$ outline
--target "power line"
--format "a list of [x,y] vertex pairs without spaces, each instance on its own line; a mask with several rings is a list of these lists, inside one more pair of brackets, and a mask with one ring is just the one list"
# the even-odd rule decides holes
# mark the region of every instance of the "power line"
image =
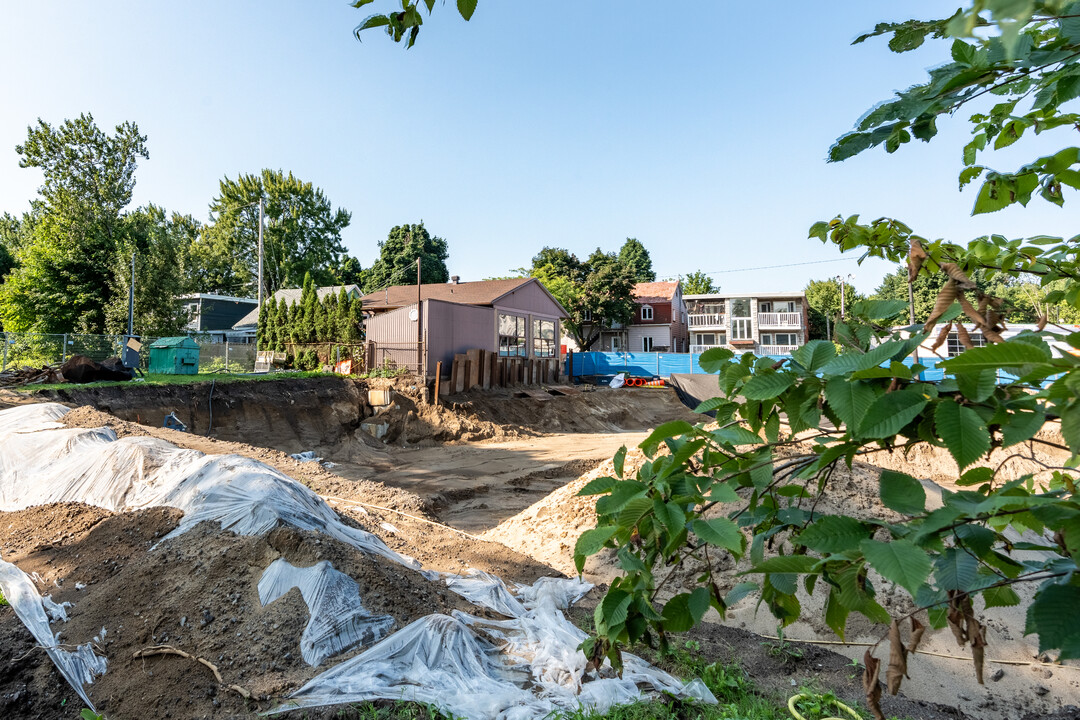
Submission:
[[849,261],[854,261],[858,259],[852,256],[847,258],[838,258],[826,260],[812,261],[777,265],[735,269],[729,269],[717,271],[704,272],[703,274],[710,275],[739,272],[766,270],[808,265]]

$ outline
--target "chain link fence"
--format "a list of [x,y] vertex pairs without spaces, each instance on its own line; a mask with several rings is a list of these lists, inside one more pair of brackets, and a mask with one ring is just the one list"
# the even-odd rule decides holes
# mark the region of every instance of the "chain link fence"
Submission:
[[[69,334],[49,334],[0,332],[0,371],[10,368],[43,366],[62,363],[73,355],[83,355],[97,361],[119,356],[124,343],[124,335]],[[240,343],[216,340],[204,337],[192,336],[200,348],[200,372],[250,372],[254,370],[257,346],[253,343]],[[142,369],[147,371],[149,362],[149,347],[158,337],[141,337],[140,341],[144,347],[140,355]]]

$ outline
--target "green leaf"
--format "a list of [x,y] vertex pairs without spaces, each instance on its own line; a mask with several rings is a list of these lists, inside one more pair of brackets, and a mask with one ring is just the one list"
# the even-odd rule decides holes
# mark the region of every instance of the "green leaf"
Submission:
[[926,495],[925,490],[920,482],[907,474],[890,470],[882,470],[879,480],[881,501],[887,507],[904,515],[916,515],[925,512]]
[[660,442],[672,437],[685,434],[693,431],[694,426],[687,422],[682,420],[677,420],[664,423],[656,428],[639,446],[647,454],[651,455],[655,450]]
[[737,556],[742,554],[744,543],[744,539],[736,524],[727,518],[714,518],[709,520],[696,519],[691,524],[691,528],[698,537],[709,544],[727,549]]
[[934,562],[935,569],[934,573],[937,586],[942,590],[954,590],[967,591],[973,588],[976,582],[978,574],[978,562],[972,555],[958,548],[947,548]]
[[728,362],[734,357],[734,352],[725,348],[711,348],[700,355],[698,363],[702,370],[707,373],[716,373],[721,371]]
[[872,540],[865,540],[860,543],[860,547],[871,566],[885,578],[902,586],[914,596],[918,589],[926,580],[932,568],[931,560],[926,552],[907,540],[900,539],[889,542],[880,542]]
[[863,382],[851,381],[841,377],[837,377],[828,381],[826,385],[826,399],[829,405],[838,417],[842,420],[849,430],[853,430],[858,427],[867,411],[873,403],[876,396],[872,388]]
[[1019,605],[1021,600],[1018,594],[1010,587],[1006,586],[989,588],[983,591],[982,594],[986,609],[997,607],[1009,607]]
[[653,505],[652,500],[646,497],[639,497],[629,501],[625,505],[616,515],[616,525],[621,529],[628,529],[636,526],[643,516],[653,509]]
[[804,555],[781,555],[764,560],[745,573],[805,573],[816,572],[815,567],[820,563],[819,559]]
[[816,518],[796,539],[797,542],[819,553],[826,554],[846,551],[858,547],[860,542],[870,536],[870,530],[861,522],[854,518],[846,516],[828,515]]
[[969,407],[961,406],[951,399],[945,399],[938,403],[934,413],[935,428],[945,443],[946,447],[954,458],[961,472],[970,465],[990,451],[990,436],[988,430],[977,413]]
[[882,395],[871,405],[857,430],[860,436],[867,438],[885,438],[893,436],[919,415],[929,399],[918,390],[906,389]]
[[711,412],[731,402],[725,398],[717,397],[704,400],[694,410],[694,412],[703,414]]
[[577,494],[579,496],[587,496],[605,494],[611,491],[619,482],[616,478],[606,476],[597,478],[588,482]]
[[618,530],[614,525],[586,530],[578,539],[575,545],[574,556],[575,564],[579,573],[582,572],[586,558],[597,553],[604,547],[605,543],[613,537]]
[[1034,633],[1039,634],[1039,646],[1040,652],[1051,649],[1060,649],[1060,660],[1080,658],[1080,625],[1075,618],[1076,610],[1080,605],[1080,587],[1069,585],[1051,585],[1041,589],[1028,609],[1025,634]]
[[836,356],[836,350],[834,345],[831,341],[823,340],[812,340],[792,352],[793,360],[804,367],[807,371],[812,373],[816,372]]
[[766,372],[765,374],[753,376],[744,386],[742,394],[749,400],[767,400],[777,397],[794,384],[796,378],[793,374],[782,372]]
[[611,490],[609,494],[598,499],[595,507],[598,515],[605,515],[617,513],[621,510],[633,499],[642,497],[646,491],[645,484],[634,481],[619,481]]
[[762,441],[760,436],[738,425],[725,428],[721,428],[713,432],[712,435],[718,442],[736,445],[761,444]]
[[478,0],[457,0],[457,4],[458,10],[462,18],[469,22],[476,8]]
[[1045,422],[1045,414],[1041,410],[1032,412],[1024,411],[1019,411],[1009,416],[1008,423],[1002,426],[1002,449],[1030,439],[1041,429]]
[[[627,451],[627,447],[623,444],[616,453],[613,459],[614,470],[617,476],[621,478],[624,472],[624,464]],[[584,490],[580,494],[584,494]]]
[[996,386],[996,369],[987,369],[974,373],[960,373],[955,376],[961,393],[970,400],[977,402],[983,402],[992,395]]
[[602,615],[605,623],[608,628],[612,628],[625,622],[628,614],[628,609],[630,605],[632,598],[631,594],[623,590],[613,588],[608,591],[601,604]]
[[989,482],[993,479],[994,473],[993,469],[986,467],[976,467],[965,472],[957,479],[956,484],[960,486],[971,486],[980,485]]
[[824,375],[828,376],[843,375],[877,366],[891,358],[904,344],[900,341],[887,341],[863,354],[853,351],[837,356],[823,366],[821,370]]
[[845,640],[845,635],[846,623],[850,610],[842,605],[838,600],[839,591],[834,588],[830,588],[829,596],[827,602],[825,612],[825,620],[827,624],[841,640]]
[[734,586],[724,598],[724,605],[729,608],[739,601],[747,596],[751,593],[757,591],[759,587],[758,583],[750,582],[740,582]]
[[970,349],[953,358],[944,361],[937,366],[951,373],[959,373],[1001,368],[1023,368],[1030,365],[1047,365],[1050,358],[1049,354],[1040,347],[1029,343],[1010,341]]
[[668,632],[684,632],[690,629],[699,622],[709,607],[709,590],[704,587],[698,587],[691,593],[682,593],[674,596],[666,603],[662,612],[664,630]]
[[736,492],[730,485],[725,482],[718,482],[713,484],[706,498],[708,502],[727,503],[738,502],[740,499]]

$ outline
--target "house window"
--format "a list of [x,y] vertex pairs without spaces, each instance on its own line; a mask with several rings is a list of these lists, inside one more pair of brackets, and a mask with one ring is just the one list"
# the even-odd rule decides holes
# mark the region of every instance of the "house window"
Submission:
[[584,309],[582,316],[582,322],[592,322],[592,314],[590,309]]
[[653,338],[649,336],[642,337],[642,352],[652,352],[653,348]]
[[643,305],[641,308],[641,320],[653,320],[654,316],[653,309],[650,305]]
[[499,356],[526,356],[526,340],[527,322],[526,318],[513,315],[499,314]]
[[533,356],[539,358],[547,358],[554,357],[556,353],[555,338],[555,321],[551,320],[533,319]]
[[772,302],[762,302],[759,306],[759,313],[769,313],[773,312],[773,306]]
[[797,334],[791,333],[778,333],[774,335],[774,343],[767,343],[763,340],[762,342],[766,344],[774,344],[780,346],[793,346],[798,344]]
[[752,326],[750,318],[736,318],[732,318],[731,331],[732,340],[748,340],[752,339]]
[[716,346],[716,333],[710,333],[708,334],[698,334],[698,342],[697,344],[709,346]]
[[620,337],[616,335],[611,337],[611,349],[613,352],[617,352],[621,350],[620,343]]
[[750,303],[748,299],[744,298],[734,299],[731,302],[731,315],[734,317],[738,317],[749,318],[751,314],[750,311]]
[[[947,357],[954,357],[962,353],[966,348],[960,340],[957,332],[951,332],[947,338]],[[974,332],[969,332],[969,336],[972,342],[975,347],[985,347],[985,339],[981,332]]]

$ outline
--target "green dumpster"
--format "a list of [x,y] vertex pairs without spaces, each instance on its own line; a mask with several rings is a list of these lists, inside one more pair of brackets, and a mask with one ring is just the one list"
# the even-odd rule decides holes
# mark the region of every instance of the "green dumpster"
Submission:
[[160,338],[149,346],[149,372],[164,374],[197,374],[199,362],[199,346],[189,336]]

